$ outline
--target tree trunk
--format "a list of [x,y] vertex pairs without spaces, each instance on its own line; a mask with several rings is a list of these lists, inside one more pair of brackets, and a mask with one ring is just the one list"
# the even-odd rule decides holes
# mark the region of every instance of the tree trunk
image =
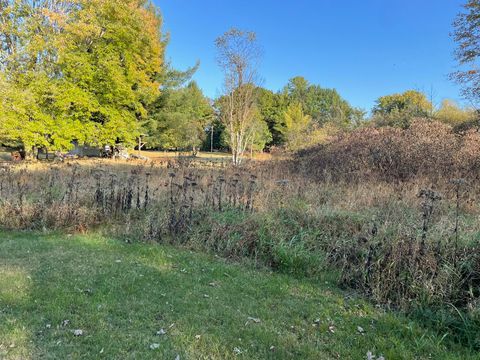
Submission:
[[24,159],[27,160],[33,160],[37,159],[38,161],[38,149],[34,146],[29,147],[28,145],[26,148],[25,146],[23,150],[24,154]]

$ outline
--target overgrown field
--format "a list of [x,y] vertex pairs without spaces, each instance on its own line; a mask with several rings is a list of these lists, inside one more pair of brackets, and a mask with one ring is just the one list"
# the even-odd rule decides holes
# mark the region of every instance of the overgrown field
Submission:
[[[248,259],[258,266],[293,275],[315,279],[328,271],[340,286],[357,291],[384,308],[403,312],[433,329],[447,346],[461,345],[473,350],[480,350],[480,311],[479,190],[472,164],[467,173],[456,171],[452,174],[424,165],[418,167],[413,162],[406,171],[413,174],[401,178],[385,176],[390,170],[402,168],[402,158],[392,158],[391,133],[379,138],[374,153],[367,149],[362,158],[364,162],[348,177],[348,165],[356,161],[351,147],[342,148],[342,139],[332,145],[336,152],[327,147],[305,155],[292,163],[288,161],[255,163],[241,167],[219,167],[218,163],[178,161],[144,164],[113,162],[74,162],[59,164],[7,165],[0,173],[0,227],[10,230],[58,230],[82,233],[99,233],[131,243],[140,242],[168,244],[210,253],[232,260]],[[442,151],[443,142],[434,137],[428,141],[436,152]],[[339,170],[330,167],[334,160],[333,154],[338,158]],[[379,162],[369,162],[368,154],[374,156]],[[425,143],[425,137],[419,137],[419,141],[410,145]],[[457,157],[459,145],[451,155]]]

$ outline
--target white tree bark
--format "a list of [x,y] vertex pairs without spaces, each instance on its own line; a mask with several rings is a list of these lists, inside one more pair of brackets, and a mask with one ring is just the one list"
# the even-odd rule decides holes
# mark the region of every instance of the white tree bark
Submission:
[[240,31],[236,29],[232,29],[216,40],[216,43],[219,53],[218,61],[223,70],[225,75],[224,88],[224,102],[221,116],[229,133],[229,143],[232,153],[232,160],[235,165],[239,165],[249,143],[253,135],[253,130],[252,126],[255,114],[255,95],[257,75],[257,65],[259,57],[259,49],[256,42],[256,38],[254,33]]

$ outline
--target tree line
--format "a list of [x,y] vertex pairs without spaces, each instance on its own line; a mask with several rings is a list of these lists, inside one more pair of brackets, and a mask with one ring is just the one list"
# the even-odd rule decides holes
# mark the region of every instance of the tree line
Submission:
[[[246,153],[279,147],[296,150],[324,141],[336,133],[367,125],[407,127],[414,118],[436,119],[459,127],[476,121],[477,114],[473,107],[464,109],[448,99],[436,107],[424,93],[414,90],[380,97],[368,117],[364,110],[351,106],[336,90],[319,86],[300,76],[290,79],[280,91],[274,92],[260,86],[258,70],[261,59],[260,47],[255,33],[233,28],[216,39],[217,59],[224,76],[222,96],[209,100],[191,78],[200,64],[184,71],[174,70],[164,59],[169,36],[162,31],[162,17],[159,9],[146,0],[0,0],[0,145],[22,148],[30,155],[43,148],[52,151],[68,151],[75,143],[101,147],[120,143],[133,148],[198,150],[227,149],[232,152],[234,162],[238,163]],[[466,68],[451,76],[463,85],[463,93],[471,99],[478,98],[478,74],[474,65],[478,50],[476,15],[480,14],[479,0],[470,0],[455,22],[455,40],[460,44],[456,55],[460,64]]]

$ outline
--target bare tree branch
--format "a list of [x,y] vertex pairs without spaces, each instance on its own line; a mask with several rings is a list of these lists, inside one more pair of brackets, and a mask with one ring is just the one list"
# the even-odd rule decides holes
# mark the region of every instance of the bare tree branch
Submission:
[[229,141],[232,153],[233,163],[238,165],[252,137],[253,125],[255,114],[255,90],[258,79],[257,69],[259,64],[260,56],[260,49],[257,43],[255,33],[242,31],[237,29],[231,29],[217,39],[215,43],[218,51],[218,63],[224,73],[224,94],[222,114],[222,120],[226,125],[229,135]]

